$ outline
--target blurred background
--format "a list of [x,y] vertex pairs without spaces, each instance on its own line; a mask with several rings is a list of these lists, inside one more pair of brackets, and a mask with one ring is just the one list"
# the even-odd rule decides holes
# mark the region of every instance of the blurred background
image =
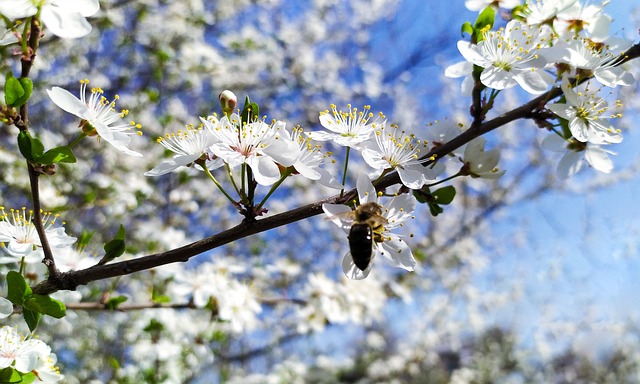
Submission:
[[[243,240],[192,259],[187,265],[172,265],[110,281],[95,282],[75,292],[58,294],[72,309],[64,321],[49,321],[38,333],[54,348],[67,382],[286,383],[415,383],[636,382],[640,380],[638,295],[640,291],[638,167],[640,102],[637,85],[612,91],[625,104],[625,116],[616,122],[625,137],[615,148],[615,171],[607,176],[587,167],[569,181],[555,177],[558,155],[541,150],[540,143],[548,133],[528,121],[516,121],[487,135],[488,148],[500,148],[505,175],[497,181],[455,179],[456,199],[435,219],[424,206],[417,207],[416,218],[407,228],[419,266],[413,274],[391,268],[379,260],[369,279],[360,282],[346,281],[339,264],[348,247],[343,234],[319,216]],[[470,99],[460,93],[460,79],[445,79],[444,68],[463,59],[456,48],[462,22],[475,20],[477,14],[466,9],[463,2],[427,2],[415,0],[216,1],[194,0],[177,2],[112,0],[101,2],[101,12],[90,20],[95,30],[86,38],[71,41],[45,36],[34,69],[35,90],[30,111],[33,129],[48,147],[66,142],[76,134],[77,122],[53,106],[43,91],[57,84],[77,94],[78,80],[87,78],[109,96],[120,94],[119,105],[144,127],[145,136],[134,141],[133,149],[145,154],[144,159],[125,158],[96,140],[83,145],[75,156],[88,160],[60,168],[41,188],[46,207],[64,216],[68,232],[77,236],[84,230],[95,230],[93,239],[74,267],[91,265],[122,222],[127,228],[129,258],[173,248],[232,227],[242,219],[199,172],[190,168],[155,179],[141,176],[168,155],[154,139],[219,110],[216,95],[226,88],[261,105],[261,113],[311,131],[320,129],[317,115],[332,103],[341,108],[370,104],[373,112],[383,111],[390,121],[419,135],[437,121],[468,124]],[[168,306],[190,301],[189,295],[180,296],[179,282],[199,277],[205,285],[226,279],[249,288],[261,311],[239,301],[231,321],[215,311],[236,289],[230,282],[206,308],[96,311],[72,307],[79,302],[98,302],[103,295],[127,297],[129,304],[149,302],[150,295],[169,297]],[[0,203],[14,208],[29,204],[24,166],[15,147],[16,127],[0,128]],[[336,193],[297,178],[287,181],[269,202],[269,212],[275,214]],[[640,13],[634,0],[613,0],[604,9],[614,19],[610,34],[639,41]],[[500,93],[490,119],[533,98],[515,88]],[[342,149],[326,144],[323,149],[335,152],[331,173],[340,175]],[[17,68],[16,58],[6,49],[2,56],[2,69]],[[349,177],[366,169],[361,159],[353,155]],[[628,66],[639,78],[637,60]]]

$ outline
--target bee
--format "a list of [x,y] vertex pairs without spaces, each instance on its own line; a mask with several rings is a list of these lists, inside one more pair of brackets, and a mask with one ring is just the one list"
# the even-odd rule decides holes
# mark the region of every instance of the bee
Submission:
[[388,223],[386,218],[382,217],[382,207],[378,204],[374,202],[369,202],[356,207],[355,211],[351,212],[354,220],[349,232],[348,238],[351,256],[356,267],[362,271],[365,271],[371,262],[374,242],[382,242],[382,233],[384,230],[384,225]]

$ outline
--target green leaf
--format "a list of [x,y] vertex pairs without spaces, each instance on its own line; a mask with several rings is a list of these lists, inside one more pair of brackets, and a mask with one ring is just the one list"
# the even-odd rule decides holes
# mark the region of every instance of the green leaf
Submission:
[[42,164],[67,163],[75,163],[76,159],[70,147],[66,146],[59,147],[53,148],[47,151],[41,156],[35,159],[38,162]]
[[479,15],[475,22],[473,29],[478,32],[486,28],[490,30],[493,26],[495,18],[495,11],[493,7],[489,6],[482,11]]
[[22,78],[18,79],[14,77],[12,73],[8,73],[6,79],[4,88],[5,94],[5,103],[11,107],[19,107],[25,104],[29,99],[32,93],[33,84],[30,78]]
[[48,315],[58,319],[64,317],[66,314],[66,306],[62,302],[45,295],[33,294],[27,298],[22,307],[39,313]]
[[88,245],[91,239],[95,233],[95,231],[83,231],[81,235],[79,237],[76,244],[80,248],[78,249],[82,249]]
[[430,203],[428,204],[429,206],[430,212],[434,217],[440,214],[441,213],[443,213],[443,208],[438,205],[439,204],[434,203]]
[[14,369],[10,367],[8,367],[1,370],[0,371],[0,383],[4,384],[5,383],[18,383],[22,382],[22,376]]
[[124,227],[121,223],[119,229],[114,239],[113,239],[104,245],[105,254],[102,259],[98,263],[98,265],[102,265],[120,256],[124,253],[125,249],[125,240],[126,232]]
[[167,303],[171,302],[171,298],[169,296],[165,295],[153,295],[152,300],[155,303],[164,304],[162,303]]
[[22,305],[25,301],[32,293],[32,291],[21,274],[15,271],[9,271],[6,277],[8,289],[7,299],[13,303],[17,305]]
[[38,382],[41,382],[33,371],[22,375],[22,380],[21,384],[31,384],[38,380]]
[[465,22],[461,27],[461,34],[463,35],[466,33],[473,35],[474,33],[474,29],[470,22]]
[[39,312],[35,311],[25,308],[23,308],[23,315],[28,326],[30,331],[33,332],[37,327],[41,318],[41,314]]
[[124,296],[116,296],[111,298],[105,303],[105,307],[106,309],[115,310],[122,303],[127,302],[128,298]]
[[258,104],[254,102],[251,102],[248,96],[246,96],[245,102],[241,113],[241,117],[242,123],[251,123],[255,119],[259,117],[260,110]]
[[143,328],[143,331],[150,333],[155,332],[159,332],[163,331],[165,327],[163,323],[155,319],[151,319],[148,325]]
[[435,199],[435,202],[438,204],[446,205],[451,203],[455,197],[456,193],[455,187],[451,186],[447,186],[434,191],[432,194]]
[[5,103],[9,106],[14,106],[18,100],[24,96],[25,92],[19,80],[14,77],[10,72],[7,76],[4,89],[5,95]]
[[18,135],[18,143],[19,149],[22,155],[30,162],[35,162],[38,158],[42,156],[44,151],[44,146],[41,141],[36,138],[31,137],[28,131],[20,131]]

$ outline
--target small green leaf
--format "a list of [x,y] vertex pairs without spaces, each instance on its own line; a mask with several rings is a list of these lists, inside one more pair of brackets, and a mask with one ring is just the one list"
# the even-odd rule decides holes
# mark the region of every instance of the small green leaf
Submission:
[[127,302],[128,298],[124,296],[116,296],[111,298],[105,303],[105,307],[106,309],[115,310],[122,303]]
[[35,311],[25,308],[23,308],[23,315],[28,326],[30,331],[33,332],[37,327],[41,318],[41,314],[39,312]]
[[494,23],[495,17],[495,11],[493,7],[489,6],[482,11],[479,15],[475,22],[473,30],[480,31],[488,27],[487,29],[492,28]]
[[151,319],[148,325],[143,328],[143,331],[151,333],[154,332],[160,332],[164,330],[164,324],[161,322],[155,319]]
[[474,29],[470,22],[465,22],[461,27],[461,34],[463,35],[466,33],[473,35],[474,33]]
[[5,94],[5,103],[9,106],[14,106],[18,100],[24,96],[25,92],[21,84],[18,79],[16,79],[10,72],[6,79],[4,90]]
[[21,98],[19,98],[16,102],[17,105],[12,105],[15,107],[21,106],[27,103],[32,93],[33,89],[33,83],[31,79],[29,78],[19,78],[18,80],[22,87],[24,91],[24,93]]
[[66,306],[62,302],[45,295],[33,294],[27,298],[22,307],[39,313],[48,315],[58,319],[64,317],[66,314]]
[[95,233],[95,231],[83,231],[81,235],[79,237],[76,243],[80,250],[81,249],[85,248],[89,243],[91,239]]
[[416,199],[418,203],[423,204],[428,203],[434,201],[434,199],[430,192],[430,191],[429,187],[425,185],[419,190],[413,190],[413,194]]
[[152,301],[155,303],[164,304],[162,303],[167,303],[171,302],[171,298],[169,296],[165,295],[155,295],[152,297]]
[[438,204],[446,205],[451,203],[455,197],[456,193],[455,187],[451,186],[447,186],[434,191],[432,194],[435,199],[435,202]]
[[125,240],[126,232],[124,226],[121,224],[117,233],[115,237],[110,241],[104,245],[105,254],[102,259],[98,263],[98,265],[102,265],[120,256],[124,253],[125,249]]
[[76,159],[70,147],[66,146],[59,147],[53,148],[47,151],[41,156],[34,160],[42,164],[67,163],[75,163]]
[[251,102],[248,96],[246,96],[245,102],[241,113],[241,117],[242,123],[246,123],[248,124],[252,122],[259,117],[260,110],[258,104],[254,102]]
[[11,107],[19,107],[25,104],[29,99],[32,93],[33,84],[30,78],[22,78],[18,79],[14,77],[12,73],[7,74],[4,90],[5,92],[5,103]]
[[18,135],[18,143],[19,149],[22,155],[30,162],[35,162],[40,157],[41,157],[44,151],[44,145],[36,138],[31,137],[28,131],[20,131]]
[[0,383],[4,384],[5,383],[21,383],[22,381],[22,376],[14,369],[10,367],[8,367],[1,370],[0,371]]
[[438,215],[443,212],[443,208],[438,205],[439,204],[434,203],[430,203],[428,204],[429,206],[430,212],[434,217]]
[[36,375],[33,371],[25,374],[23,374],[21,384],[31,384],[38,380],[38,382],[42,382],[41,381]]
[[8,289],[7,299],[13,303],[17,305],[22,305],[25,301],[32,293],[32,291],[21,274],[15,271],[9,271],[6,277]]

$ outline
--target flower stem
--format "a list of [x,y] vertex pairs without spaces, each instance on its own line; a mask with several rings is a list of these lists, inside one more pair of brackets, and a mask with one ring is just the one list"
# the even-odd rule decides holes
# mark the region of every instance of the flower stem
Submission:
[[341,198],[344,194],[344,185],[346,184],[347,172],[349,160],[350,151],[350,147],[348,146],[347,146],[345,158],[345,164],[343,173],[343,177],[342,182],[343,188],[341,189],[340,196]]
[[83,139],[88,136],[87,135],[87,134],[83,132],[67,146],[70,148],[72,148],[76,145]]
[[428,187],[432,187],[440,184],[446,182],[455,178],[464,175],[460,172],[457,173],[444,179],[443,179],[431,184],[427,184]]
[[382,173],[372,184],[374,186],[381,181],[383,177],[387,174],[388,174],[391,169],[385,169]]
[[204,170],[209,177],[218,188],[225,196],[234,206],[237,204],[235,200],[225,191],[221,185],[211,173],[204,163],[202,166]]
[[288,168],[283,175],[281,177],[276,183],[274,183],[269,191],[258,205],[255,210],[260,210],[266,202],[267,200],[292,172]]
[[225,167],[229,176],[229,178],[236,192],[240,197],[241,195],[240,191],[238,188],[234,178],[231,170],[228,164],[226,163],[225,162]]

